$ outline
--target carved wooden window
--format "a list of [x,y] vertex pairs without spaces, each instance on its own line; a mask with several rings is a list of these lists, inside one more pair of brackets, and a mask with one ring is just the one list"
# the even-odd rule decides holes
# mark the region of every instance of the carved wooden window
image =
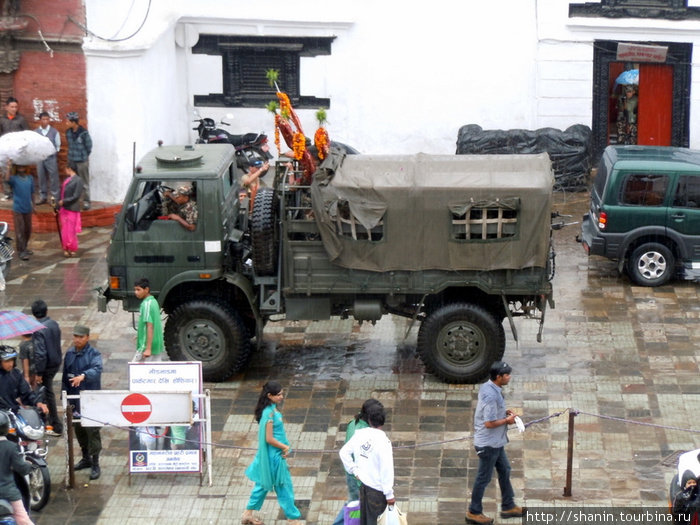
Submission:
[[308,108],[329,107],[330,99],[301,95],[300,90],[300,68],[301,58],[322,55],[329,55],[332,37],[264,37],[217,35],[201,35],[199,41],[192,49],[192,54],[220,55],[222,59],[223,77],[223,93],[211,93],[207,95],[194,95],[194,106],[253,107],[262,107],[275,98],[275,89],[268,84],[266,72],[270,69],[276,69],[279,73],[278,86],[288,94],[293,105],[297,108]]

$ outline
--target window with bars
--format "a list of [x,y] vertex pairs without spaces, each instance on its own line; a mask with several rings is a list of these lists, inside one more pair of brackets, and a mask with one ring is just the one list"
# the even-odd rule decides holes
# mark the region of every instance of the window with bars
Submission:
[[272,68],[279,72],[278,86],[288,94],[295,108],[308,108],[329,107],[330,99],[301,95],[300,90],[301,57],[312,57],[320,55],[329,55],[333,37],[264,37],[221,35],[200,35],[199,41],[192,49],[192,54],[220,55],[222,60],[223,93],[211,93],[207,95],[194,95],[194,106],[253,107],[262,107],[275,98],[275,90],[268,84],[267,71]]
[[369,229],[364,226],[353,214],[347,201],[339,201],[335,218],[336,231],[338,235],[356,240],[366,240],[374,242],[382,241],[384,235],[384,221],[383,217],[378,221],[376,225]]
[[509,238],[513,237],[517,234],[518,216],[517,208],[505,207],[497,205],[493,206],[472,206],[462,213],[452,210],[452,238],[456,240],[491,240]]

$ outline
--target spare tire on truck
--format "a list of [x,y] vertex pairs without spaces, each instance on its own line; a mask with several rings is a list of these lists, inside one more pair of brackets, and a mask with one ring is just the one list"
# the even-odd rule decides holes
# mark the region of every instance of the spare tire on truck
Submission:
[[277,269],[279,237],[278,232],[278,223],[276,214],[278,202],[275,191],[271,188],[260,187],[257,192],[255,197],[251,219],[251,234],[253,266],[256,274],[262,276],[274,275]]

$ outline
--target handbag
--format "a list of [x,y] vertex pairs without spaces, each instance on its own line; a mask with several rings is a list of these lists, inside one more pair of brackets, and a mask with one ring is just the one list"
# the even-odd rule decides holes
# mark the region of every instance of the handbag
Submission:
[[407,515],[399,509],[398,505],[394,504],[395,505],[389,505],[385,510],[378,518],[377,525],[408,525]]
[[344,525],[360,525],[360,501],[353,501],[346,504],[343,511],[344,515]]

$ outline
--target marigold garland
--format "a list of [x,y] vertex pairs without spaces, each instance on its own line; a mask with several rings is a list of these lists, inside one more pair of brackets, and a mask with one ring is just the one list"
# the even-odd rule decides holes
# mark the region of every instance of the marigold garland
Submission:
[[296,160],[301,160],[304,154],[306,143],[305,137],[303,133],[298,131],[294,133],[293,140],[293,148],[294,156]]
[[314,138],[314,143],[317,149],[319,159],[322,160],[327,156],[329,145],[329,137],[327,131],[324,127],[319,127],[316,131]]
[[291,112],[291,103],[289,98],[287,94],[282,92],[277,92],[277,96],[280,102],[280,111],[282,115],[287,119]]
[[278,156],[281,155],[280,131],[280,121],[281,117],[279,115],[275,115],[275,120],[274,139],[278,154]]

